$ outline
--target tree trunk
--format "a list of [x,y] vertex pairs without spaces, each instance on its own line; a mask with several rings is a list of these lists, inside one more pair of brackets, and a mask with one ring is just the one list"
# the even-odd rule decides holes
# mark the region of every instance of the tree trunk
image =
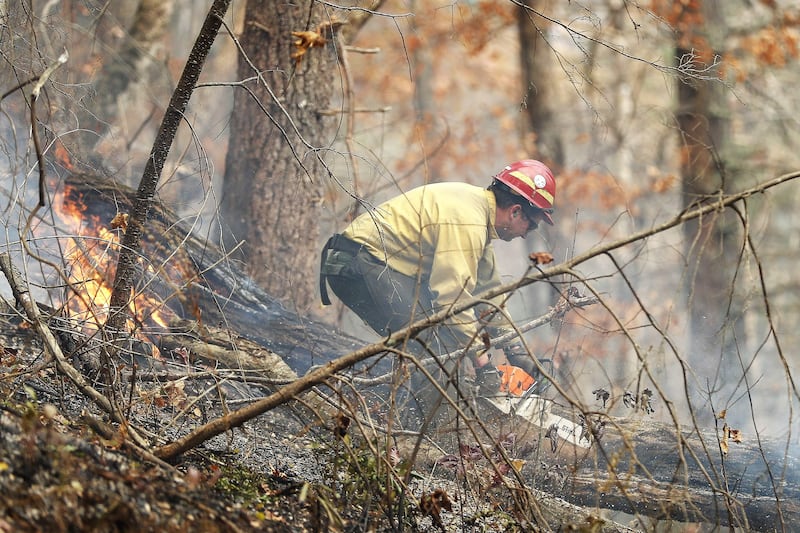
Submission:
[[[519,8],[517,17],[520,48],[522,99],[524,122],[521,133],[523,145],[529,152],[528,157],[538,159],[546,163],[558,177],[565,164],[565,156],[561,132],[556,117],[554,96],[557,89],[552,85],[554,67],[554,54],[546,40],[546,32],[550,22],[534,13],[545,3],[540,0],[525,0]],[[552,243],[552,248],[548,250],[554,257],[564,257],[569,249],[563,244],[572,242],[572,237],[566,233],[570,231],[557,222],[553,228],[542,223],[538,231],[545,233],[547,243]],[[533,307],[537,310],[554,304],[559,297],[558,291],[546,284],[530,289]],[[525,241],[526,253],[541,251],[541,244],[532,239]],[[558,211],[558,194],[555,205]]]
[[[589,423],[575,432],[583,436],[578,447],[550,431],[519,417],[512,419],[497,412],[481,412],[481,421],[498,425],[500,435],[514,433],[518,450],[528,450],[516,456],[533,466],[526,474],[526,480],[531,486],[577,505],[609,509],[658,519],[741,527],[748,531],[792,530],[790,525],[800,519],[800,476],[796,467],[800,445],[787,445],[786,440],[750,435],[739,437],[735,430],[726,437],[724,420],[719,420],[720,428],[702,429],[683,427],[679,430],[673,425],[652,420],[640,407],[633,405],[629,417],[588,414]],[[551,404],[549,412],[573,423],[580,424],[581,412]]]
[[[687,267],[686,276],[689,312],[690,363],[702,380],[708,380],[714,390],[720,382],[730,381],[736,364],[726,360],[735,357],[734,335],[727,334],[727,329],[738,321],[732,302],[735,294],[733,279],[741,248],[737,217],[727,209],[712,216],[692,221],[683,226]],[[718,194],[733,192],[734,186],[726,172],[723,158],[728,129],[722,83],[718,80],[684,76],[678,80],[678,108],[676,114],[681,139],[680,168],[681,172],[683,205],[687,208],[715,199]],[[712,0],[688,6],[683,13],[685,23],[676,25],[682,30],[677,34],[676,62],[685,64],[695,72],[704,72],[718,54],[707,36],[712,28],[720,29],[721,17],[716,1]],[[736,342],[744,342],[743,331],[738,331]],[[715,68],[705,76],[719,74]]]
[[532,134],[533,139],[530,156],[553,166],[555,171],[564,165],[565,159],[561,135],[555,119],[554,102],[551,94],[553,90],[550,80],[555,78],[549,74],[553,71],[553,53],[545,39],[544,35],[550,23],[533,12],[544,2],[537,0],[524,0],[523,6],[519,8],[518,23],[523,96],[522,103],[528,120],[524,130],[523,139]]
[[[337,66],[336,44],[330,31],[331,10],[320,2],[308,0],[290,3],[275,3],[264,0],[250,0],[245,15],[238,74],[244,85],[235,95],[221,209],[226,226],[222,240],[224,246],[229,248],[244,240],[242,251],[247,273],[268,292],[283,302],[292,304],[299,310],[306,310],[316,299],[316,280],[315,272],[319,231],[317,220],[327,170],[324,163],[326,148],[334,140],[336,122],[319,112],[329,107]],[[302,56],[295,59],[302,50],[294,45],[297,38],[291,32],[319,31],[326,44],[309,48]]]

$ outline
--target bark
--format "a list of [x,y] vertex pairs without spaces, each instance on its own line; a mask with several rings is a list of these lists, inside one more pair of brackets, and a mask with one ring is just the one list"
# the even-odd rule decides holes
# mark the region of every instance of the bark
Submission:
[[262,377],[279,381],[291,381],[298,378],[296,373],[279,355],[259,344],[241,336],[248,332],[241,332],[199,324],[192,320],[177,320],[170,324],[170,332],[159,337],[160,349],[186,349],[195,356],[211,363],[215,363],[226,369],[258,371]]
[[[699,431],[688,428],[677,430],[675,426],[650,420],[643,413],[630,418],[602,417],[605,422],[600,440],[594,440],[589,450],[575,447],[565,441],[558,442],[554,452],[550,440],[541,438],[542,448],[535,459],[543,465],[538,480],[553,494],[577,505],[594,506],[663,519],[734,526],[756,531],[786,530],[800,518],[800,477],[797,467],[799,446],[788,446],[785,440],[746,435],[741,442],[728,441],[728,454],[721,452],[723,420],[717,432],[713,428]],[[577,411],[561,411],[562,416],[579,421]]]
[[536,11],[543,2],[539,0],[524,0],[520,6],[517,20],[520,43],[520,54],[523,92],[522,103],[527,121],[523,129],[523,139],[532,134],[534,139],[532,143],[530,157],[541,160],[552,166],[554,171],[563,167],[565,160],[563,144],[555,116],[552,81],[555,77],[549,74],[553,71],[553,54],[546,40],[546,32],[550,22],[536,15]]
[[122,241],[122,252],[119,258],[110,305],[111,313],[107,325],[111,335],[122,329],[127,318],[129,301],[134,281],[136,257],[140,249],[143,226],[147,221],[164,164],[171,148],[174,138],[207,56],[220,28],[224,16],[230,4],[230,0],[215,0],[191,51],[182,75],[170,101],[146,165],[137,193],[136,202],[132,207],[126,231]]
[[[549,21],[537,15],[537,10],[547,2],[540,0],[524,0],[518,9],[517,20],[520,46],[523,122],[521,129],[522,145],[528,152],[528,157],[544,161],[558,177],[566,162],[561,129],[557,120],[556,100],[557,90],[552,81],[558,78],[553,72],[556,67],[554,53],[546,40]],[[547,242],[554,243],[552,249],[548,250],[554,257],[565,257],[569,250],[564,244],[572,242],[572,236],[565,234],[567,228],[557,222],[559,204],[557,193],[555,202],[556,214],[556,224],[553,228],[544,224],[538,229],[547,236]],[[536,307],[541,308],[554,303],[559,294],[551,287],[543,286],[531,292]],[[530,253],[538,250],[532,238],[525,245]]]
[[337,65],[335,45],[331,34],[323,28],[320,35],[327,40],[324,46],[310,48],[296,61],[292,55],[298,52],[292,32],[315,31],[332,22],[331,12],[322,4],[311,0],[278,4],[264,0],[248,2],[242,37],[238,75],[245,85],[235,93],[221,211],[229,232],[222,238],[227,248],[242,241],[247,273],[274,297],[305,310],[315,299],[315,269],[319,230],[317,221],[326,171],[324,164],[325,149],[335,137],[335,121],[318,112],[329,107]]

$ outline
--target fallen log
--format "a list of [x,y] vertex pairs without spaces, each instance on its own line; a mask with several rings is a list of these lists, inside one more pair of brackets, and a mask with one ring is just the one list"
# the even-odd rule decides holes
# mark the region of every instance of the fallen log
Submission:
[[[142,241],[143,255],[140,261],[136,292],[145,292],[164,306],[156,311],[169,311],[170,319],[183,328],[189,319],[197,325],[196,332],[202,337],[205,326],[218,330],[229,330],[231,336],[247,340],[276,354],[296,373],[303,374],[312,366],[321,364],[352,351],[362,344],[360,340],[334,331],[328,326],[293,313],[251,281],[221,249],[192,235],[191,230],[163,205],[157,203],[145,228]],[[135,192],[109,179],[89,174],[70,174],[65,181],[64,193],[60,201],[72,211],[78,211],[82,219],[82,231],[85,235],[74,240],[85,243],[80,247],[82,255],[88,255],[99,230],[124,229],[111,221],[123,219],[132,206]],[[162,334],[175,334],[153,322],[149,309],[136,318],[157,345]],[[111,271],[100,273],[104,280],[114,279]],[[114,268],[111,260],[107,269]]]
[[529,472],[531,486],[548,492],[576,505],[611,509],[629,514],[683,522],[698,522],[742,528],[748,531],[791,531],[800,518],[800,451],[797,444],[789,446],[786,440],[737,435],[735,442],[726,436],[727,426],[709,429],[681,428],[655,421],[643,413],[623,418],[594,413],[586,417],[581,411],[549,403],[548,409],[579,427],[581,446],[557,436],[556,432],[524,418],[483,411],[482,418],[488,420],[494,417],[499,434],[516,432],[519,443],[534,443],[531,452],[524,457],[532,466]]

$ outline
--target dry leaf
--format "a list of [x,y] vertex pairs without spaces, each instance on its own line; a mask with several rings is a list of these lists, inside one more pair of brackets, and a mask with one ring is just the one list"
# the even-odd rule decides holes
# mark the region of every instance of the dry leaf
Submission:
[[334,435],[339,438],[344,438],[347,434],[351,421],[349,417],[340,412],[336,415],[335,420]]
[[440,517],[441,510],[446,510],[452,512],[452,504],[447,493],[441,489],[436,489],[433,493],[421,496],[419,506],[423,516],[430,516],[437,527],[443,531],[445,530]]
[[533,252],[529,255],[529,259],[535,264],[543,265],[553,262],[553,257],[550,253],[546,252]]
[[302,31],[298,32],[291,32],[292,36],[297,38],[294,42],[294,46],[298,49],[291,56],[295,61],[299,63],[308,50],[313,47],[323,47],[327,42],[325,38],[316,31]]
[[727,424],[725,424],[722,429],[722,438],[720,443],[720,447],[723,455],[727,455],[729,451],[728,441],[729,439],[729,428]]
[[181,379],[179,380],[168,381],[162,388],[167,397],[170,406],[180,409],[184,408],[188,401],[188,397],[185,391],[185,381]]
[[663,193],[668,191],[672,189],[679,180],[675,175],[667,175],[658,178],[651,186],[651,190],[656,193]]
[[399,451],[396,447],[392,446],[388,454],[388,460],[392,466],[397,466],[401,461],[401,457]]
[[113,229],[122,229],[123,232],[127,231],[129,215],[126,213],[117,213],[113,218],[110,223],[110,227]]
[[526,461],[522,459],[512,459],[510,462],[515,471],[520,472],[526,463]]

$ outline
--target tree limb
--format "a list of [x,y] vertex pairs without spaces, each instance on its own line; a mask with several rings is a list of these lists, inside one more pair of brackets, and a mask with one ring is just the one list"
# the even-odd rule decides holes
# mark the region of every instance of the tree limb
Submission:
[[121,242],[120,253],[110,304],[110,314],[106,325],[112,334],[122,330],[127,318],[128,306],[131,295],[137,255],[140,249],[142,232],[153,204],[156,190],[165,162],[203,66],[230,4],[232,0],[215,0],[208,13],[202,28],[195,42],[175,91],[172,95],[145,168],[137,193],[136,200],[129,218],[128,227]]

